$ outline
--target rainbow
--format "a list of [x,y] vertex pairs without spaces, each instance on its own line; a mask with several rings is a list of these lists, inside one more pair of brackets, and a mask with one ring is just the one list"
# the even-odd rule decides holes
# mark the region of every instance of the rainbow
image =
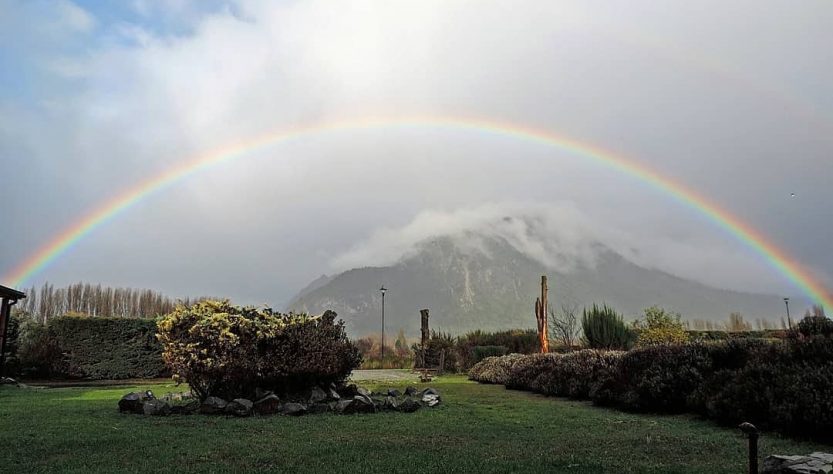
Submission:
[[332,131],[351,131],[405,127],[431,127],[493,134],[552,147],[586,159],[640,180],[704,216],[765,259],[771,267],[783,275],[812,300],[828,307],[833,307],[833,298],[825,287],[784,252],[771,243],[760,233],[729,212],[686,186],[647,167],[601,148],[536,128],[478,118],[421,116],[417,117],[382,117],[309,124],[268,133],[192,158],[130,188],[111,199],[63,230],[5,275],[5,280],[20,288],[30,279],[99,227],[144,199],[211,167],[239,159],[254,151],[288,141],[306,138]]

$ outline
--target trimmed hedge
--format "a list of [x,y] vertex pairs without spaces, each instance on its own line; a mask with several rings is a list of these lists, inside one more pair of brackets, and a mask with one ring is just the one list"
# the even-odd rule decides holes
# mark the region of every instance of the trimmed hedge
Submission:
[[163,377],[169,374],[162,359],[162,348],[156,337],[156,321],[147,319],[107,318],[66,316],[54,318],[44,325],[27,318],[17,316],[12,319],[15,323],[15,332],[11,347],[9,374],[33,377],[75,378],[96,380]]
[[493,353],[485,354],[487,350],[477,348],[490,347],[503,347],[506,353],[531,354],[540,351],[540,344],[538,338],[537,330],[531,329],[514,329],[505,331],[487,332],[479,330],[470,332],[457,338],[456,349],[459,359],[460,368],[465,371],[487,356],[502,355]]
[[524,360],[526,356],[522,354],[508,354],[508,355],[497,357],[488,357],[470,369],[468,373],[470,380],[474,380],[483,383],[498,384],[505,385],[510,375],[516,361]]
[[469,378],[480,382],[502,383],[508,388],[532,391],[543,394],[591,400],[595,403],[634,411],[672,413],[694,412],[725,423],[751,422],[761,426],[804,435],[821,435],[833,431],[833,397],[828,396],[833,383],[833,337],[816,336],[776,342],[759,339],[743,339],[720,342],[654,346],[623,352],[584,350],[566,354],[511,355],[484,359],[470,370]]

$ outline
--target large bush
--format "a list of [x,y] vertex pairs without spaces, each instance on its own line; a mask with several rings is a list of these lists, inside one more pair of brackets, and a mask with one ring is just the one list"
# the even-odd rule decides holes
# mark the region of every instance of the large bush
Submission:
[[342,320],[335,322],[335,313],[328,312],[318,318],[300,314],[280,314],[268,309],[233,306],[227,301],[204,301],[189,307],[181,306],[158,321],[158,336],[163,346],[163,357],[176,378],[186,381],[201,398],[214,395],[229,399],[240,397],[252,398],[257,388],[272,390],[281,394],[295,393],[319,385],[342,382],[361,362],[359,351],[347,338]]
[[657,345],[621,352],[584,350],[568,354],[512,355],[486,359],[471,369],[469,378],[479,381],[504,384],[508,388],[527,390],[545,394],[592,400],[597,403],[628,410],[671,413],[690,412],[703,414],[723,423],[751,422],[761,426],[802,434],[828,434],[833,428],[833,397],[828,396],[833,382],[833,337],[816,336],[774,342],[761,339],[741,339],[710,343]]
[[155,337],[156,321],[143,319],[109,318],[64,316],[53,318],[45,325],[26,317],[18,317],[17,332],[13,347],[14,368],[17,374],[26,377],[43,377],[103,379],[152,378],[168,375],[161,356],[161,346]]
[[542,394],[580,399],[587,399],[595,388],[596,382],[617,365],[618,360],[624,353],[616,351],[603,351],[588,349],[555,356],[549,359],[549,366],[531,382],[529,389]]
[[525,355],[519,354],[509,354],[504,356],[488,357],[476,364],[468,371],[468,379],[483,383],[498,384],[506,384],[516,361],[525,359]]
[[598,306],[594,304],[590,309],[585,308],[582,317],[582,327],[585,343],[589,348],[616,350],[628,349],[633,346],[636,336],[634,332],[625,324],[621,315],[606,305]]

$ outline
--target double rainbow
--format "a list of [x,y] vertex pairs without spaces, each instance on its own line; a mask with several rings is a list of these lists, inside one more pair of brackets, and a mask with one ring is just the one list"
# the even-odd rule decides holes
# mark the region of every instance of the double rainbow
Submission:
[[144,199],[210,167],[242,158],[250,152],[287,141],[313,137],[324,132],[411,127],[431,127],[493,134],[549,146],[592,161],[640,180],[704,216],[736,238],[740,242],[764,258],[769,265],[784,276],[812,300],[828,307],[833,307],[833,297],[817,279],[757,231],[729,212],[681,183],[662,175],[642,164],[628,159],[601,148],[546,131],[520,125],[476,118],[422,116],[405,118],[387,117],[319,123],[295,127],[261,135],[251,139],[192,158],[130,188],[111,199],[63,230],[5,275],[4,279],[19,288],[97,228]]

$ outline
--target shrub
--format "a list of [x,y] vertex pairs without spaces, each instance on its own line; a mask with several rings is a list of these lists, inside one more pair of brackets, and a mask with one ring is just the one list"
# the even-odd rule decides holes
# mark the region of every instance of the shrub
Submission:
[[740,339],[708,343],[669,345],[655,345],[626,352],[584,350],[566,354],[512,355],[486,359],[472,368],[469,378],[479,381],[504,384],[508,388],[527,390],[545,394],[592,400],[597,404],[610,405],[627,410],[677,413],[686,411],[704,414],[722,423],[752,422],[760,426],[806,435],[826,435],[833,429],[833,397],[829,397],[829,387],[833,386],[833,337],[818,336],[774,342],[761,339]]
[[155,338],[155,322],[151,320],[118,318],[100,318],[65,316],[53,318],[45,325],[25,316],[16,315],[17,334],[13,344],[15,373],[27,377],[47,377],[99,379],[153,378],[166,375],[167,371],[161,357],[161,346]]
[[508,354],[508,355],[497,357],[488,357],[476,364],[469,370],[468,379],[483,383],[500,384],[505,384],[508,379],[512,369],[517,361],[524,359],[527,356],[520,354]]
[[45,346],[34,348],[40,354],[34,359],[40,359],[44,365],[48,365],[50,375],[71,378],[104,379],[151,378],[167,375],[167,371],[161,357],[161,346],[155,337],[156,321],[144,319],[75,317],[65,316],[51,320],[46,329],[46,333],[34,334],[35,339],[29,342],[38,342]]
[[688,342],[689,337],[681,320],[681,315],[678,313],[672,313],[657,306],[652,306],[644,310],[645,321],[637,321],[634,325],[638,330],[637,346],[647,346],[659,344],[679,344]]
[[514,363],[504,384],[508,389],[523,390],[532,390],[533,384],[537,377],[549,367],[553,365],[555,359],[562,356],[559,354],[542,354],[529,354],[518,360]]
[[531,389],[536,392],[548,395],[559,396],[581,399],[587,399],[590,395],[593,385],[602,374],[615,365],[623,353],[614,351],[603,351],[587,349],[556,356],[549,359],[549,365],[531,382]]
[[480,361],[488,357],[500,356],[508,354],[508,349],[504,346],[474,346],[472,350],[473,356],[475,363]]
[[[438,367],[440,363],[441,358],[444,358],[443,367],[443,371],[454,372],[458,371],[458,354],[456,350],[455,340],[450,334],[431,330],[431,332],[424,355],[424,360],[417,356],[417,360],[423,362],[426,367]],[[414,344],[412,348],[416,354],[421,354],[422,350],[418,344]]]
[[799,322],[796,328],[796,332],[802,336],[809,337],[819,335],[828,337],[833,335],[833,320],[830,319],[824,316],[807,316]]
[[582,326],[585,344],[594,349],[628,349],[633,346],[635,335],[631,329],[625,324],[621,315],[606,305],[600,307],[594,304],[590,310],[585,308],[582,317]]
[[301,314],[280,314],[268,309],[233,306],[227,301],[204,301],[189,307],[180,306],[158,321],[158,336],[163,346],[163,357],[176,378],[187,381],[193,391],[202,398],[213,395],[229,399],[240,397],[252,398],[257,388],[271,390],[283,394],[293,394],[318,385],[343,382],[353,369],[357,368],[361,362],[359,351],[347,338],[342,320],[335,322],[335,313],[329,311],[320,317],[311,317]]
[[712,372],[712,363],[707,346],[692,344],[690,345],[656,345],[625,353],[618,362],[616,373],[608,380],[605,393],[597,393],[598,401],[605,404],[612,404],[633,410],[676,413],[685,411],[690,405],[689,397],[704,381]]
[[474,331],[458,338],[456,346],[461,369],[466,370],[481,360],[475,357],[475,347],[482,346],[501,346],[506,348],[506,353],[530,354],[538,352],[540,348],[537,331],[533,329],[514,329],[495,332]]

